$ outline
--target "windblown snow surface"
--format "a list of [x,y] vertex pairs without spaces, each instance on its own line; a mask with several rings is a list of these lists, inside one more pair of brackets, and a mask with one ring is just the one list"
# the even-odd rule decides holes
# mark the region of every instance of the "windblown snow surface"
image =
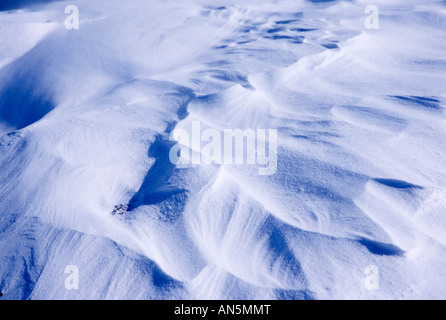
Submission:
[[[2,1],[0,17],[0,289],[3,299],[446,299],[446,2],[434,0],[270,1],[147,0],[46,1]],[[190,129],[197,120],[204,127],[218,129],[278,129],[277,170],[273,175],[259,175],[256,165],[199,164],[179,167],[169,162],[170,134],[176,128]],[[67,5],[79,7],[80,29],[67,30],[64,25]],[[379,7],[379,29],[367,29],[364,24],[368,4]],[[79,288],[66,289],[66,266],[78,267]],[[379,288],[366,286],[368,265],[379,269]],[[128,204],[128,211],[112,215],[114,207]]]

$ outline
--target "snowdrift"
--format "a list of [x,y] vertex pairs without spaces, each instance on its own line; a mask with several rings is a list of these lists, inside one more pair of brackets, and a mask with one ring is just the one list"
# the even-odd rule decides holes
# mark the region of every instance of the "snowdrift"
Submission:
[[[375,1],[379,9],[379,29],[369,30],[364,25],[366,1],[245,1],[239,4],[225,0],[163,1],[68,1],[17,2],[14,6],[0,5],[0,291],[6,299],[446,299],[446,150],[445,110],[446,93],[446,7],[443,1]],[[173,129],[190,130],[196,120],[205,129],[278,129],[277,169],[273,175],[260,176],[255,166],[218,163],[176,166],[168,159]],[[80,30],[65,29],[65,6],[74,4],[79,8]],[[66,287],[66,266],[76,266],[79,272],[79,287],[70,291]],[[366,285],[369,265],[379,269],[379,288],[372,290]]]

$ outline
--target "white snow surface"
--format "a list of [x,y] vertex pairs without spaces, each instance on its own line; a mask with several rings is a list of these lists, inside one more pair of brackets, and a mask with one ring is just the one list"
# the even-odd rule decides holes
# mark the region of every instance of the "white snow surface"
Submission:
[[[379,29],[369,30],[364,25],[368,0],[343,1],[253,0],[239,1],[181,0],[80,0],[72,1],[43,1],[0,11],[0,290],[4,299],[446,299],[446,2],[434,0],[374,0],[379,9]],[[278,130],[278,163],[275,175],[260,176],[256,167],[247,165],[196,165],[180,168],[169,162],[169,135],[174,128],[190,129],[193,120],[213,129],[273,128]],[[65,7],[74,4],[79,8],[80,30],[65,29]],[[79,269],[79,289],[67,290],[65,267],[72,265]],[[379,289],[367,288],[367,266],[379,267]],[[128,203],[129,211],[112,216],[114,206]]]

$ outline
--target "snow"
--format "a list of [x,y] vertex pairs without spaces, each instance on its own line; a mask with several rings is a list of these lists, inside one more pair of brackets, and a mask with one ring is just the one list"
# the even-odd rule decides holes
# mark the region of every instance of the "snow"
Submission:
[[[23,2],[0,6],[0,285],[1,299],[446,299],[446,150],[446,117],[446,8],[444,0],[374,1],[379,10],[379,29],[369,30],[363,26],[369,1],[232,1],[226,0],[160,1],[79,0]],[[277,167],[273,175],[260,175],[256,165],[205,164],[175,165],[169,159],[174,129],[190,132],[197,121],[203,130],[272,129],[278,132]],[[65,29],[65,6],[79,7],[80,29]],[[66,289],[67,266],[76,266],[79,272],[79,289]],[[379,267],[379,288],[372,290],[365,285],[369,265]]]

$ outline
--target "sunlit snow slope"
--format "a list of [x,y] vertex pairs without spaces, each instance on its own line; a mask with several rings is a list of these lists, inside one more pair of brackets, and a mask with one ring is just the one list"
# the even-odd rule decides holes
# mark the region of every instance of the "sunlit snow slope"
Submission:
[[[379,299],[446,298],[446,2],[433,0],[278,1],[83,0],[73,1],[14,1],[0,9],[0,228],[0,299]],[[278,129],[277,173],[261,176],[256,167],[247,165],[197,165],[178,167],[169,162],[170,134],[176,127],[188,130],[198,120],[205,129]],[[79,8],[80,30],[65,29],[65,6],[75,5]],[[365,8],[372,3],[379,8],[379,29],[370,30],[365,27]],[[79,289],[66,289],[66,266],[79,268]],[[378,267],[379,288],[369,289],[366,267]],[[128,212],[112,215],[115,205],[128,205]]]

